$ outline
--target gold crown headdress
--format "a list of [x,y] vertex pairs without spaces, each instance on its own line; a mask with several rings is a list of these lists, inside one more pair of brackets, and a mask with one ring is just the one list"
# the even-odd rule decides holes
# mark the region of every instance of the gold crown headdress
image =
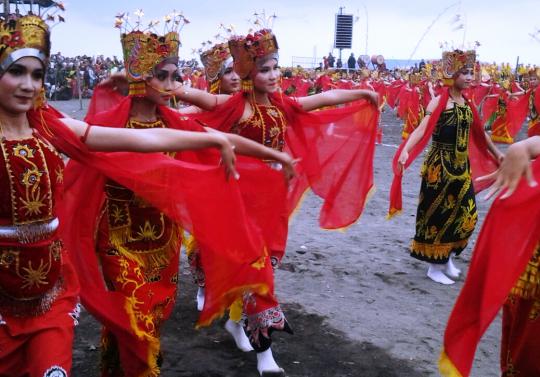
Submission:
[[[205,69],[206,77],[209,83],[209,93],[218,93],[221,85],[221,79],[228,65],[232,62],[232,58],[226,38],[219,33],[213,37],[219,42],[212,44],[212,41],[206,41],[202,43],[202,48],[198,50],[200,55],[200,59]],[[232,34],[234,29],[233,25],[226,26],[220,23],[219,28],[224,30],[228,35],[229,39]]]
[[244,90],[250,90],[252,86],[251,80],[249,76],[254,69],[257,58],[261,58],[271,54],[276,54],[278,50],[277,40],[271,30],[267,29],[263,29],[243,37],[235,37],[229,41],[229,48],[234,61],[234,69],[242,80],[242,86]]
[[278,46],[276,38],[271,29],[271,25],[277,17],[275,14],[267,17],[265,13],[258,13],[254,13],[255,20],[252,24],[263,29],[253,32],[251,28],[246,36],[233,36],[229,41],[229,49],[234,61],[234,70],[239,75],[242,80],[242,86],[244,90],[251,90],[252,86],[251,79],[248,77],[255,67],[257,58],[262,58],[273,53],[277,58]]
[[50,28],[47,22],[65,22],[64,18],[56,13],[65,10],[63,3],[53,1],[51,5],[44,14],[34,14],[31,8],[27,15],[21,15],[17,6],[15,14],[8,15],[7,19],[0,19],[0,73],[2,73],[12,64],[17,60],[26,57],[35,57],[45,65],[50,55]]
[[149,22],[147,26],[143,26],[142,20],[144,13],[140,9],[134,12],[136,18],[134,27],[129,22],[130,18],[128,13],[118,14],[115,19],[115,27],[121,30],[121,41],[127,78],[129,83],[129,95],[142,96],[146,95],[146,89],[145,78],[152,77],[155,66],[165,61],[170,61],[176,64],[178,63],[180,42],[179,33],[184,25],[189,23],[182,13],[174,12],[164,17],[163,21],[164,25],[164,31],[161,35],[154,29],[160,24],[160,20],[153,20]]

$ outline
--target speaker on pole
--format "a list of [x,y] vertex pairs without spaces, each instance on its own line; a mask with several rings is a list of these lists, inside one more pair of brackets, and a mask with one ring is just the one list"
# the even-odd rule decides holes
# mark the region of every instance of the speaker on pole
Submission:
[[335,33],[334,48],[339,49],[352,49],[352,41],[353,19],[353,14],[336,14]]

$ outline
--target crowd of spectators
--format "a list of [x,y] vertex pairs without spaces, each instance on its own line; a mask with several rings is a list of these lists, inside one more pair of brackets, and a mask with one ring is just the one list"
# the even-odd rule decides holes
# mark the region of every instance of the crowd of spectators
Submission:
[[[124,66],[122,61],[115,56],[111,58],[101,55],[92,57],[84,55],[73,57],[65,57],[60,52],[51,56],[45,82],[46,95],[49,100],[69,100],[73,98],[90,98],[96,85],[114,73],[122,70]],[[183,69],[190,70],[196,70],[198,66],[198,62],[193,59],[189,60],[183,60],[179,62],[179,66]]]
[[86,55],[73,57],[66,57],[58,53],[51,56],[46,79],[45,86],[47,98],[54,100],[67,100],[79,97],[79,90],[82,98],[90,98],[94,87],[112,73],[122,69],[123,65],[122,61],[115,56],[112,58],[102,56],[92,57]]

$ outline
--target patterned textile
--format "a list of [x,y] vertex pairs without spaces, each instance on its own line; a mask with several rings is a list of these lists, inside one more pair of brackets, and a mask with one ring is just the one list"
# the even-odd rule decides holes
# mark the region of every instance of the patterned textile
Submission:
[[[130,190],[110,180],[105,184],[106,201],[98,232],[97,247],[104,277],[109,289],[122,294],[127,298],[126,310],[130,319],[134,342],[140,341],[148,346],[148,356],[147,365],[140,365],[140,361],[135,359],[127,365],[119,365],[119,357],[110,357],[126,348],[114,340],[111,334],[104,330],[102,340],[103,347],[102,364],[102,376],[117,376],[120,370],[127,375],[142,375],[147,372],[150,376],[159,375],[160,341],[160,326],[170,315],[174,306],[177,291],[179,256],[182,233],[178,226],[158,210],[136,195]],[[163,122],[144,123],[131,120],[126,128],[164,128]]]
[[505,302],[503,309],[503,316],[501,350],[501,369],[503,377],[534,376],[540,375],[540,333],[540,248],[537,247],[536,251]]
[[426,157],[421,171],[422,179],[416,224],[416,234],[411,245],[411,256],[432,263],[446,264],[451,253],[459,254],[467,245],[468,239],[474,230],[477,219],[477,213],[468,157],[469,132],[472,121],[472,112],[468,105],[456,105],[452,108],[442,112],[433,134],[432,145]]

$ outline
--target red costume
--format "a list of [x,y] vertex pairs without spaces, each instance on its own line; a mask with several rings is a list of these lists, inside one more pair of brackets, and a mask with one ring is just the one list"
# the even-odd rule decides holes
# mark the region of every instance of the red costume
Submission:
[[[372,163],[378,111],[363,101],[347,107],[307,113],[295,100],[280,94],[269,94],[271,105],[258,105],[251,97],[251,92],[239,92],[210,112],[195,115],[203,123],[225,132],[234,132],[269,147],[290,152],[295,158],[302,158],[298,165],[298,176],[290,183],[288,198],[284,192],[278,203],[287,203],[287,207],[278,218],[271,219],[262,229],[269,241],[271,255],[276,264],[283,257],[287,238],[288,218],[297,205],[304,192],[309,188],[325,200],[320,219],[321,226],[330,229],[344,228],[355,222],[361,214],[367,196],[373,185]],[[272,290],[270,295],[245,302],[245,310],[248,317],[247,329],[253,346],[257,352],[265,351],[271,345],[270,334],[272,329],[283,330],[289,328]],[[247,78],[253,67],[255,57],[262,57],[277,51],[277,43],[271,31],[264,30],[243,38],[229,41],[229,47],[234,58],[235,70],[244,80],[243,85],[252,83]],[[240,121],[247,102],[253,111],[251,118]],[[245,42],[250,39],[258,41],[253,49]],[[259,201],[264,202],[269,199],[261,195]]]
[[[503,334],[501,348],[501,367],[503,376],[536,376],[540,374],[540,330],[538,312],[540,306],[538,268],[538,240],[540,240],[540,189],[530,187],[522,180],[516,191],[508,198],[495,200],[485,220],[477,241],[466,281],[451,313],[444,336],[444,347],[439,365],[442,374],[446,377],[463,377],[469,375],[478,341],[503,306]],[[540,173],[540,160],[536,159],[532,166],[534,176],[538,177]]]
[[[48,375],[67,376],[71,368],[71,349],[73,338],[73,329],[79,313],[77,296],[79,287],[59,227],[62,217],[64,163],[56,149],[44,136],[38,124],[29,119],[34,135],[23,139],[9,140],[5,138],[0,124],[0,160],[4,168],[0,169],[0,376],[41,376]],[[13,62],[23,57],[33,57],[45,64],[50,52],[48,25],[39,16],[9,16],[9,21],[0,20],[0,29],[3,36],[0,42],[0,74],[4,74]]]

